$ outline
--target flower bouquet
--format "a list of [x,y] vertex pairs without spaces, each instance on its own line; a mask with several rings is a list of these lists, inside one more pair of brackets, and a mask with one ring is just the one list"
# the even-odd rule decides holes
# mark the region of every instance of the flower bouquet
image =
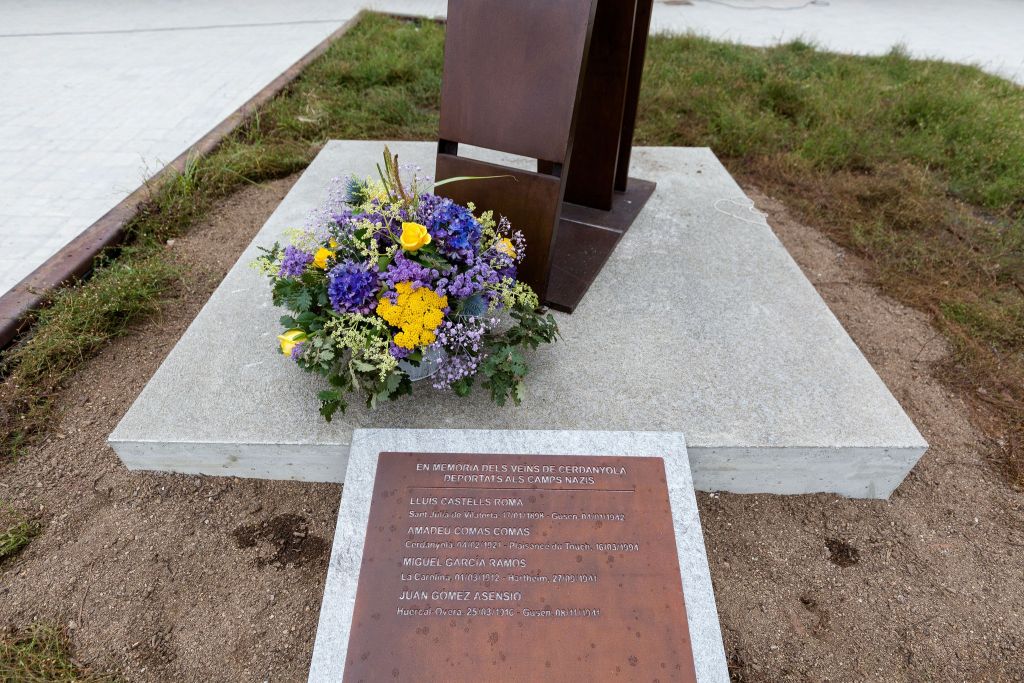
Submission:
[[[338,409],[344,411],[349,392],[364,391],[369,407],[412,391],[413,381],[430,377],[434,387],[464,396],[470,392],[477,376],[496,404],[521,401],[523,380],[529,370],[522,350],[554,341],[558,334],[554,318],[540,307],[537,296],[528,285],[516,279],[516,266],[525,257],[525,238],[503,218],[495,219],[491,212],[474,215],[474,205],[462,206],[431,192],[438,184],[421,189],[422,180],[414,176],[408,186],[401,179],[397,159],[385,148],[384,168],[378,166],[379,180],[337,179],[325,206],[316,212],[309,229],[292,231],[288,246],[275,245],[256,260],[256,266],[270,278],[274,303],[290,312],[280,319],[286,330],[278,337],[281,352],[303,369],[324,376],[330,387],[320,393],[321,413],[328,421]],[[443,182],[484,180],[460,177]]]

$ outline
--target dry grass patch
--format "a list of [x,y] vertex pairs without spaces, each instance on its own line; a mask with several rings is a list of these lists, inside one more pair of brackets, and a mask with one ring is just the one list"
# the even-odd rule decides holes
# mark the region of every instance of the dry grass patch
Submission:
[[65,631],[49,626],[37,625],[20,634],[0,635],[0,681],[16,683],[114,683],[117,679],[111,676],[95,673],[76,664],[70,653],[70,643]]

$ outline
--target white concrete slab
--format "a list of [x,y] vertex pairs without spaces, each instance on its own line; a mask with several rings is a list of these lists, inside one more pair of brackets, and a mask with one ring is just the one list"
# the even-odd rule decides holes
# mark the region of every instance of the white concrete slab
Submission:
[[310,683],[342,681],[378,458],[380,452],[431,452],[448,453],[649,456],[664,458],[689,629],[698,683],[726,683],[729,678],[702,532],[682,433],[537,431],[399,430],[355,430],[319,621],[309,678]]
[[[371,174],[382,149],[382,142],[334,141],[321,152],[234,266],[109,439],[127,467],[180,472],[342,482],[352,430],[357,427],[633,430],[684,431],[687,435],[695,484],[699,489],[788,494],[827,491],[855,497],[888,497],[924,451],[927,444],[761,217],[744,210],[749,201],[709,149],[636,148],[632,175],[658,181],[657,191],[572,316],[558,315],[563,340],[533,353],[523,406],[497,408],[479,391],[466,400],[422,386],[415,394],[369,412],[358,400],[330,425],[317,414],[318,383],[275,351],[280,311],[271,305],[267,283],[249,265],[260,245],[269,245],[303,220],[324,199],[330,178],[348,173]],[[402,161],[432,169],[435,143],[391,142]]]

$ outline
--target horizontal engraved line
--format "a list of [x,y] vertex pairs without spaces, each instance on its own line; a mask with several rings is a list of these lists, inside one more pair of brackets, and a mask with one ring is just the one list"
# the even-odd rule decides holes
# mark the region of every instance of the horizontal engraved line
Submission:
[[580,488],[539,488],[517,487],[457,487],[435,486],[409,486],[408,490],[422,489],[427,490],[445,490],[508,491],[575,491],[598,492],[629,493],[636,493],[635,489],[602,489]]

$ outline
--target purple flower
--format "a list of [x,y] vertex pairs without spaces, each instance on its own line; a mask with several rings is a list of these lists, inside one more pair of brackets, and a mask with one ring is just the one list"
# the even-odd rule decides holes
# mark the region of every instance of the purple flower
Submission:
[[337,235],[340,230],[343,234],[349,226],[351,217],[351,212],[346,203],[348,191],[348,180],[339,178],[333,178],[328,188],[327,196],[323,203],[311,212],[307,221],[307,227],[315,235],[316,239],[323,241],[330,235]]
[[417,214],[418,222],[427,227],[431,235],[438,243],[441,251],[449,255],[467,256],[472,254],[481,236],[481,226],[468,209],[447,198],[425,193],[421,195]]
[[348,237],[354,232],[355,228],[352,211],[347,207],[339,211],[331,212],[328,231],[330,237],[340,240]]
[[293,246],[286,246],[279,271],[279,277],[299,277],[304,273],[307,267],[313,260],[313,255],[307,252],[301,250]]
[[389,347],[390,354],[395,358],[399,360],[402,360],[406,358],[412,353],[412,349],[408,349],[398,346],[392,341]]
[[292,349],[290,353],[290,357],[293,361],[297,361],[301,356],[303,352],[304,342],[298,342]]
[[442,289],[444,294],[459,299],[464,299],[483,291],[485,284],[495,284],[500,281],[501,277],[499,273],[487,263],[483,261],[474,262],[471,256],[468,262],[471,266],[465,272],[456,274],[447,279]]
[[[400,232],[401,222],[407,219],[407,211],[403,208],[387,203],[382,204],[380,200],[375,199],[369,202],[368,210],[357,217],[362,221],[367,221],[371,224],[380,227],[372,235],[381,244],[386,246],[394,243],[392,236]],[[397,216],[392,212],[397,208]]]
[[376,302],[376,294],[379,288],[379,276],[375,269],[366,264],[362,264],[348,260],[332,268],[328,275],[328,296],[335,311],[367,314],[371,313]]
[[[517,264],[523,260],[526,250],[525,238],[520,231],[512,231],[507,218],[502,217],[498,226],[498,233],[500,237],[482,256],[496,272],[499,280],[508,278],[515,280],[517,276]],[[512,254],[507,251],[510,242]]]
[[439,271],[424,266],[407,258],[402,252],[398,252],[393,261],[388,267],[383,278],[392,290],[399,282],[411,282],[414,290],[424,286],[430,286],[440,275]]
[[438,389],[445,389],[461,379],[474,375],[482,358],[483,338],[487,331],[496,324],[496,320],[482,317],[468,317],[457,321],[445,320],[436,332],[437,338],[433,346],[443,348],[446,354],[440,362],[438,370],[434,377],[433,386]]

